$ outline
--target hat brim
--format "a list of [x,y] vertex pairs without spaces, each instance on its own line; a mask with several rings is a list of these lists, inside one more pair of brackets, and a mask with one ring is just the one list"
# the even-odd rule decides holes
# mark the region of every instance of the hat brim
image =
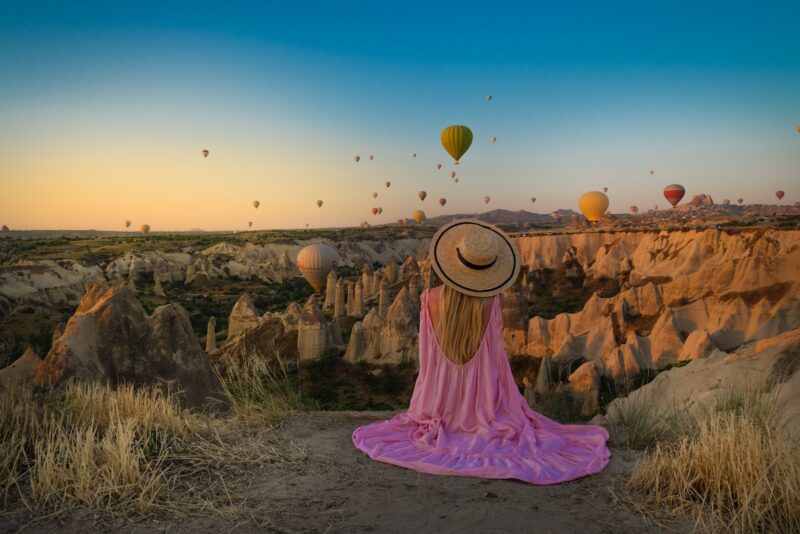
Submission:
[[[501,293],[515,282],[520,270],[519,254],[510,238],[499,228],[491,224],[475,219],[463,219],[453,221],[441,227],[431,239],[430,250],[431,266],[443,283],[460,292],[471,296],[488,297]],[[466,232],[475,231],[492,232],[492,238],[498,241],[496,261],[488,268],[480,269],[470,268],[459,259],[456,249]]]

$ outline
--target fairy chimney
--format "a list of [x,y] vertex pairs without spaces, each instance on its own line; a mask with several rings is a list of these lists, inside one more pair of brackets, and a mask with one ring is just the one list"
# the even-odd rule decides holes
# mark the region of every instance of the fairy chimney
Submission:
[[384,317],[385,312],[389,305],[389,290],[386,278],[380,278],[379,289],[378,310],[380,315]]
[[322,356],[324,352],[331,344],[331,332],[319,307],[313,295],[305,302],[298,325],[298,334],[297,338],[298,348],[298,356],[300,360],[314,359]]
[[205,349],[207,353],[213,352],[216,348],[216,320],[213,316],[209,318],[207,326],[206,345],[206,349]]
[[348,281],[347,286],[347,306],[346,304],[347,315],[350,316],[354,315],[353,311],[355,303],[355,285],[352,281]]
[[336,284],[335,289],[334,312],[334,317],[341,317],[346,315],[346,307],[345,298],[346,290],[343,279],[339,279]]
[[355,283],[354,290],[353,298],[354,300],[352,310],[350,315],[357,317],[361,317],[363,314],[363,308],[364,304],[363,299],[363,289],[361,280],[360,279]]
[[153,291],[155,295],[165,297],[166,295],[161,284],[160,275],[159,277],[158,271],[154,270],[153,272],[154,280],[154,287]]
[[325,298],[323,306],[324,309],[328,309],[334,306],[335,300],[336,289],[337,279],[335,271],[331,270],[327,276],[325,292]]

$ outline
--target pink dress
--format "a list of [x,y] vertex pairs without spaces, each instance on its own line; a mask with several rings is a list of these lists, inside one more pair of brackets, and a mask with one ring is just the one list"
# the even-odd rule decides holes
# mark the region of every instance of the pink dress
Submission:
[[430,474],[518,480],[541,485],[560,483],[600,472],[607,464],[611,455],[605,444],[609,436],[605,429],[595,425],[561,424],[542,415],[530,408],[515,384],[504,346],[499,296],[494,297],[490,319],[478,352],[464,365],[455,364],[444,355],[433,330],[428,310],[428,289],[421,296],[419,352],[419,372],[408,410],[393,417],[356,428],[352,435],[353,444],[374,460]]

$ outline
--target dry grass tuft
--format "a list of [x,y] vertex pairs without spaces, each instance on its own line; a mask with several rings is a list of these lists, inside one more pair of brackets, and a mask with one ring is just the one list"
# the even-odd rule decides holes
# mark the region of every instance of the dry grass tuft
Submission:
[[738,532],[800,532],[800,449],[778,430],[781,420],[781,411],[776,399],[776,393],[762,393],[754,388],[735,386],[723,389],[713,410],[697,418],[696,431],[673,442],[657,443],[653,451],[637,465],[629,482],[629,488],[645,493],[647,503],[676,512],[694,514],[699,530]]

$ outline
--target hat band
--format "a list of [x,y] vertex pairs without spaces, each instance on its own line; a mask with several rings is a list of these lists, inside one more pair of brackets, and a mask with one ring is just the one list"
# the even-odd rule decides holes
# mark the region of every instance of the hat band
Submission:
[[461,253],[459,248],[457,246],[456,250],[458,259],[462,264],[471,269],[478,270],[483,270],[487,269],[491,267],[497,262],[498,256],[497,256],[489,263],[484,265],[480,265],[472,263],[465,259]]

